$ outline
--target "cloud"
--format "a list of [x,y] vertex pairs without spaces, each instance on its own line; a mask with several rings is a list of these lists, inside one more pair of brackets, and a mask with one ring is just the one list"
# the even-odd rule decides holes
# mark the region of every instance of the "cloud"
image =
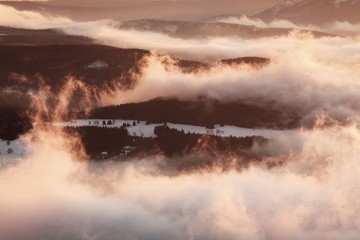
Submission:
[[329,239],[357,239],[360,223],[357,218],[359,211],[357,177],[359,173],[358,161],[360,136],[357,127],[349,127],[297,132],[296,136],[288,136],[284,141],[291,142],[290,147],[301,146],[298,151],[293,151],[283,157],[287,159],[282,166],[270,170],[259,166],[254,166],[241,172],[232,171],[224,172],[216,171],[168,176],[157,167],[157,160],[147,159],[123,163],[109,162],[76,162],[76,153],[68,150],[72,140],[58,132],[36,129],[36,140],[26,137],[29,156],[18,160],[17,164],[0,169],[0,210],[1,236],[7,239],[42,239],[50,236],[54,239],[113,239],[119,236],[129,239],[197,239],[291,239],[294,235],[304,238]]
[[280,28],[299,29],[322,32],[336,35],[345,36],[355,36],[355,37],[359,35],[360,27],[360,23],[356,24],[347,22],[337,21],[322,27],[317,26],[312,24],[306,25],[296,24],[288,20],[282,19],[276,19],[270,22],[265,22],[260,19],[256,18],[251,18],[245,15],[239,17],[224,17],[216,18],[213,22],[219,22],[237,24],[253,26],[260,28]]
[[352,35],[357,38],[359,38],[360,36],[359,31],[360,33],[360,23],[354,24],[348,22],[344,22],[336,21],[336,22],[328,27],[329,29],[329,31],[337,33],[344,35]]
[[290,21],[281,19],[277,19],[268,23],[266,23],[260,19],[255,18],[251,18],[245,15],[240,16],[242,17],[223,17],[217,18],[213,21],[218,22],[246,25],[254,26],[260,28],[294,28],[311,30],[315,30],[317,28],[314,26],[303,26],[297,25],[293,23]]
[[301,37],[296,36],[263,40],[244,41],[240,44],[226,45],[233,48],[233,54],[241,48],[252,53],[271,55],[272,63],[262,68],[257,68],[241,65],[236,67],[219,64],[210,69],[194,72],[185,72],[173,62],[172,67],[164,66],[164,56],[155,54],[144,60],[142,74],[137,80],[137,84],[134,89],[125,91],[116,90],[111,94],[102,95],[103,105],[145,101],[157,97],[172,97],[182,99],[195,99],[200,96],[204,96],[222,101],[240,101],[266,106],[270,103],[279,109],[285,111],[295,112],[303,118],[304,123],[312,123],[325,115],[336,121],[347,122],[358,121],[358,113],[360,109],[358,92],[359,84],[358,80],[360,57],[360,44],[355,40],[343,38],[331,38],[315,39],[310,36]]

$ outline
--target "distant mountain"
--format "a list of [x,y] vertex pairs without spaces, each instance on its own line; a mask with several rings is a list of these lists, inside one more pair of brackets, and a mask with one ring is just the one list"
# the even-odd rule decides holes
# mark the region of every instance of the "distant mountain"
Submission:
[[0,45],[13,46],[37,46],[54,45],[58,45],[91,44],[96,42],[89,38],[82,36],[67,35],[60,30],[55,29],[51,29],[33,30],[27,29],[15,28],[0,26]]
[[272,21],[276,19],[283,19],[291,21],[298,24],[309,24],[320,25],[329,24],[338,21],[347,21],[353,23],[360,22],[360,0],[285,0],[270,8],[255,15],[252,17],[258,18],[266,22]]
[[148,18],[154,18],[184,20],[195,20],[218,15],[239,14],[252,14],[260,10],[270,6],[276,2],[276,0],[269,0],[265,1],[261,0],[196,0],[155,0],[133,0],[135,1],[125,0],[118,1],[114,0],[82,0],[78,1],[64,0],[55,0],[51,1],[34,2],[32,1],[0,1],[1,4],[12,6],[20,10],[27,10],[39,12],[46,15],[59,15],[68,17],[77,20],[90,20],[103,19],[126,20]]
[[[186,39],[194,38],[198,38],[231,36],[235,36],[248,39],[278,36],[288,35],[293,29],[289,28],[260,28],[253,26],[227,23],[213,22],[202,22],[180,21],[173,21],[149,19],[143,19],[141,20],[125,21],[119,26],[123,29],[133,29],[141,31],[150,31],[162,33],[174,37]],[[315,37],[331,36],[329,34],[313,31],[312,32]]]

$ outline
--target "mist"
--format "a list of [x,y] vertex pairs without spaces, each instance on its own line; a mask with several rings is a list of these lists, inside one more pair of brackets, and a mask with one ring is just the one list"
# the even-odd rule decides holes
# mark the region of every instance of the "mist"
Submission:
[[324,32],[335,35],[342,36],[351,36],[358,37],[360,29],[360,23],[352,23],[345,21],[336,21],[332,23],[329,23],[321,27],[314,25],[309,24],[307,25],[296,24],[288,20],[280,19],[276,19],[269,22],[265,22],[260,19],[254,18],[250,18],[244,15],[240,17],[219,17],[212,20],[215,22],[219,22],[235,24],[239,24],[253,26],[261,28],[280,28],[301,29],[315,31]]
[[17,160],[18,162],[0,170],[0,201],[1,221],[0,236],[5,239],[112,239],[120,237],[126,239],[289,239],[297,238],[338,239],[357,239],[359,226],[359,193],[356,183],[356,178],[359,173],[358,160],[360,136],[357,127],[340,128],[336,127],[324,130],[302,131],[296,135],[284,140],[290,149],[298,149],[282,156],[286,160],[283,166],[270,169],[255,165],[241,172],[231,170],[226,172],[216,171],[169,175],[159,168],[159,160],[149,159],[125,163],[96,163],[76,161],[78,153],[70,151],[71,139],[57,132],[36,128],[36,141],[27,136],[22,140],[28,143],[28,156]]
[[[225,46],[234,49],[227,57],[231,57],[239,51],[238,55],[251,56],[265,56],[270,57],[272,63],[260,68],[247,65],[231,66],[215,63],[211,69],[205,69],[188,73],[179,68],[176,62],[172,62],[171,59],[164,61],[168,57],[154,53],[142,62],[142,75],[137,78],[137,86],[132,90],[115,90],[111,93],[107,92],[101,97],[103,105],[110,105],[146,101],[157,97],[170,98],[177,98],[183,100],[192,100],[202,97],[228,102],[248,102],[266,107],[271,102],[277,109],[294,111],[301,115],[305,125],[316,122],[320,118],[328,118],[336,123],[345,124],[357,122],[360,108],[358,91],[359,85],[358,78],[359,74],[360,46],[358,42],[351,39],[339,38],[331,38],[315,39],[310,36],[293,35],[285,38],[267,39],[266,44],[259,40],[238,42],[231,44],[231,39]],[[199,51],[198,47],[194,52]]]
[[[332,36],[316,38],[310,33],[296,30],[285,36],[249,40],[238,37],[217,37],[185,40],[158,33],[119,29],[119,22],[109,20],[77,22],[64,17],[51,17],[28,11],[20,11],[0,5],[0,25],[35,29],[46,28],[56,28],[67,33],[87,36],[95,39],[98,43],[127,48],[138,48],[152,50],[151,54],[140,61],[141,75],[133,76],[137,83],[133,89],[124,90],[117,88],[102,92],[98,104],[103,106],[144,101],[159,97],[189,100],[205,97],[223,102],[242,102],[265,106],[271,102],[276,108],[299,113],[305,126],[309,123],[313,127],[297,129],[295,133],[270,140],[267,146],[254,145],[251,150],[255,154],[269,153],[259,162],[251,163],[249,167],[241,170],[231,169],[224,171],[221,167],[184,173],[170,168],[161,156],[146,157],[125,162],[96,162],[86,156],[77,136],[70,136],[59,129],[40,124],[19,140],[26,145],[26,154],[15,159],[0,157],[0,239],[205,239],[358,239],[360,226],[360,192],[358,187],[360,143],[359,119],[360,105],[359,87],[360,65],[360,42],[357,36]],[[91,91],[72,77],[59,94],[56,109],[49,108],[43,100],[49,94],[46,88],[31,97],[37,111],[32,117],[35,122],[45,113],[53,115],[53,121],[64,121],[68,104],[74,89],[81,89],[87,97]],[[261,67],[242,64],[226,65],[216,61],[223,58],[234,58],[242,56],[256,56],[270,58],[270,63]],[[184,71],[173,57],[201,60],[211,63],[213,67],[194,71]],[[291,27],[288,23],[280,22],[278,26]],[[88,99],[84,99],[83,108],[88,108]],[[356,29],[357,25],[349,25],[349,29]]]

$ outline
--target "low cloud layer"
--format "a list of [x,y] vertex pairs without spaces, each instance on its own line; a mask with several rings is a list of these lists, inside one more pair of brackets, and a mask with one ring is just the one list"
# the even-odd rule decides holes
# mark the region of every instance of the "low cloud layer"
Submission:
[[[121,236],[125,239],[283,239],[303,238],[330,239],[357,239],[360,225],[358,217],[360,209],[357,179],[360,170],[358,166],[359,144],[359,131],[353,127],[300,132],[283,140],[291,151],[283,156],[285,164],[270,170],[259,166],[254,166],[242,172],[231,171],[227,172],[216,171],[170,176],[159,170],[157,160],[151,159],[125,163],[88,163],[75,161],[77,153],[69,151],[71,140],[56,132],[36,130],[36,140],[27,138],[23,141],[28,142],[28,157],[17,160],[17,163],[0,169],[0,224],[0,235],[7,239],[113,239]],[[269,159],[266,161],[276,161],[280,159]],[[277,149],[274,143],[273,150]]]
[[[317,39],[305,36],[295,36],[286,38],[269,39],[266,43],[259,41],[246,42],[240,47],[251,52],[257,50],[273,57],[270,64],[261,68],[252,67],[247,65],[231,66],[220,64],[216,65],[212,68],[201,71],[186,73],[174,63],[169,66],[163,64],[165,58],[155,54],[144,60],[143,75],[137,80],[138,84],[133,90],[123,91],[115,91],[111,94],[106,93],[102,98],[103,104],[107,105],[143,101],[158,97],[176,98],[190,100],[201,96],[228,102],[237,101],[252,103],[265,106],[270,103],[279,109],[286,111],[294,111],[302,116],[304,123],[313,122],[320,118],[327,116],[336,121],[344,122],[357,122],[360,108],[357,90],[360,86],[358,81],[360,57],[360,46],[357,41],[340,38],[331,38]],[[239,49],[234,46],[235,51]]]
[[345,36],[355,36],[359,37],[360,23],[356,24],[345,22],[337,21],[331,24],[326,25],[321,28],[315,25],[299,25],[292,22],[288,20],[282,19],[276,19],[270,22],[265,22],[260,19],[247,17],[248,16],[244,15],[240,17],[220,17],[213,20],[215,22],[219,22],[237,24],[254,26],[260,28],[281,28],[300,29],[323,32],[336,35]]
[[227,17],[219,18],[215,19],[215,22],[220,22],[245,25],[250,25],[255,26],[261,28],[299,28],[311,30],[313,30],[316,28],[313,26],[300,26],[293,23],[291,21],[279,19],[280,20],[275,20],[269,23],[265,23],[265,22],[259,19],[250,18],[245,15],[244,15],[240,17]]

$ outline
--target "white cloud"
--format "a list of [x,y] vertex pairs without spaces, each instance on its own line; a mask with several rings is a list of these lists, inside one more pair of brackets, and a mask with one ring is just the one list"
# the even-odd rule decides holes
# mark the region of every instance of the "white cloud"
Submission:
[[31,154],[15,165],[0,169],[0,200],[1,222],[0,235],[9,239],[43,239],[50,235],[52,239],[113,239],[119,236],[129,239],[264,239],[291,239],[294,235],[308,239],[357,239],[360,223],[357,217],[360,210],[357,177],[360,172],[358,161],[360,136],[358,129],[351,127],[300,132],[294,136],[284,139],[290,148],[300,145],[298,149],[282,156],[284,163],[281,167],[270,169],[255,165],[248,170],[223,172],[216,171],[168,176],[158,168],[156,160],[146,159],[139,161],[123,163],[106,162],[100,163],[76,162],[67,148],[72,141],[55,132],[37,132],[38,140],[29,142],[28,150]]
[[300,26],[295,24],[290,21],[287,20],[277,19],[269,23],[265,23],[265,22],[259,19],[257,19],[251,18],[244,15],[240,17],[227,17],[219,18],[215,19],[215,22],[219,22],[236,24],[247,25],[253,26],[261,28],[298,28],[310,30],[313,30],[317,27],[313,26]]

